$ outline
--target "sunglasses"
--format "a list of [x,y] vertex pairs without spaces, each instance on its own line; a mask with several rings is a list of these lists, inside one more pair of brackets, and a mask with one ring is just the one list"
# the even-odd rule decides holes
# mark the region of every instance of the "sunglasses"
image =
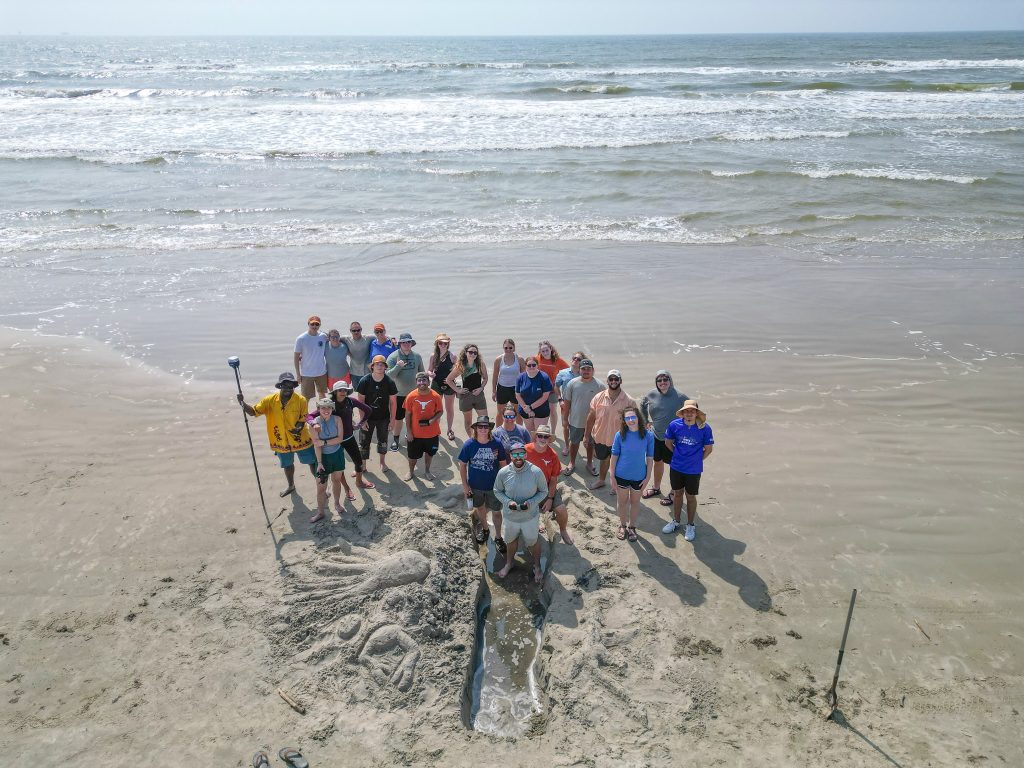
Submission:
[[637,421],[637,417],[634,415],[629,415],[623,417],[626,422],[630,422]]
[[466,352],[467,356],[475,356],[479,353],[478,352],[473,350],[469,350]]
[[507,346],[502,348],[506,351],[514,351],[515,347],[511,347]]
[[353,333],[357,333],[362,332],[362,329],[360,328],[350,328],[350,332]]
[[529,363],[525,365],[528,368],[536,368],[539,366],[535,363]]
[[521,451],[514,451],[509,453],[512,458],[524,458],[526,457],[526,453]]
[[439,346],[448,346],[450,342],[446,341],[439,341],[437,342]]
[[668,378],[664,377],[660,377],[656,379],[656,383],[668,382],[670,381]]
[[541,434],[537,434],[536,436],[535,434],[535,439],[540,440],[549,440],[551,436]]
[[510,420],[515,419],[516,417],[514,413],[507,413],[503,414],[503,419]]
[[619,382],[622,380],[618,377],[608,377],[607,381],[612,382]]
[[573,362],[581,362],[582,360],[583,359],[578,357],[575,357],[571,358],[572,363]]
[[380,335],[385,334],[385,331],[383,330],[376,330],[374,331],[375,335]]
[[312,327],[320,327],[321,323],[317,322],[310,322],[308,325]]

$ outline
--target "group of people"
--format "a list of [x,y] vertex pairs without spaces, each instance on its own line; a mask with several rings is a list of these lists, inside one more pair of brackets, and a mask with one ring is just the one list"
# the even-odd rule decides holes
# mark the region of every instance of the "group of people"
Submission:
[[[454,354],[448,334],[436,334],[427,364],[414,349],[418,341],[408,332],[390,338],[383,323],[375,324],[373,338],[363,337],[361,323],[351,322],[347,337],[334,328],[324,334],[320,318],[314,315],[294,345],[294,371],[280,374],[275,391],[250,406],[240,393],[237,398],[248,416],[265,416],[269,442],[288,481],[282,497],[295,492],[294,465],[296,457],[317,476],[317,509],[311,523],[327,517],[329,484],[337,513],[342,513],[341,490],[349,501],[356,497],[345,476],[345,456],[352,462],[357,488],[375,488],[364,475],[374,442],[381,472],[388,473],[387,454],[399,450],[404,426],[408,468],[403,480],[411,481],[422,458],[425,478],[434,480],[430,465],[440,446],[441,420],[446,420],[447,440],[460,443],[457,461],[466,504],[473,512],[473,537],[481,545],[489,538],[488,510],[494,530],[496,549],[507,558],[497,575],[505,576],[512,567],[520,538],[533,555],[535,577],[540,581],[539,532],[541,515],[549,515],[557,522],[563,542],[572,545],[567,509],[558,490],[558,478],[573,475],[582,445],[593,491],[611,484],[619,519],[617,539],[637,541],[636,523],[641,499],[658,498],[673,514],[661,531],[668,535],[682,528],[687,542],[696,537],[695,517],[703,464],[714,448],[713,433],[696,401],[678,391],[668,370],[657,371],[652,389],[638,400],[623,391],[621,371],[611,368],[601,382],[595,376],[594,362],[583,352],[574,352],[566,362],[548,339],[539,342],[536,355],[520,356],[512,339],[505,339],[489,370],[477,345],[469,342]],[[468,439],[460,441],[454,431],[456,402]],[[554,447],[560,419],[563,427],[561,457]],[[488,399],[495,404],[500,424],[490,420]],[[669,490],[662,496],[665,465],[669,466]]]

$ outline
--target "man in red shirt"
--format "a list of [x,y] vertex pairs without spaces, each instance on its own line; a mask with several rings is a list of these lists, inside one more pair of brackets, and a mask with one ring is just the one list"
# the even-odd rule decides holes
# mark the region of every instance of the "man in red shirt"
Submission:
[[431,389],[429,375],[422,371],[416,374],[416,388],[406,396],[404,403],[407,434],[411,436],[408,445],[409,472],[403,479],[409,482],[413,477],[416,464],[420,457],[424,457],[425,477],[429,480],[436,479],[430,470],[432,458],[438,450],[440,430],[439,423],[443,414],[443,401],[441,395]]
[[563,542],[568,545],[573,545],[573,540],[567,530],[567,507],[563,502],[557,488],[557,482],[562,468],[557,453],[550,447],[552,432],[550,426],[543,424],[537,427],[534,441],[526,446],[526,457],[528,461],[538,467],[545,476],[548,486],[548,495],[541,506],[542,513],[550,513],[557,522]]

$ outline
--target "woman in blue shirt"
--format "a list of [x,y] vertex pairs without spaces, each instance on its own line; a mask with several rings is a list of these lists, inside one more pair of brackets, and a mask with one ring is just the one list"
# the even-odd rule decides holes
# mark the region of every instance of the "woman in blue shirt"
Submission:
[[622,412],[620,429],[615,435],[611,451],[610,472],[614,480],[620,524],[617,534],[619,541],[627,538],[632,542],[637,541],[636,524],[642,494],[650,479],[654,454],[654,434],[640,418],[639,408],[629,405]]
[[525,426],[530,433],[534,434],[537,426],[541,424],[547,424],[550,413],[549,395],[553,390],[553,386],[547,374],[539,370],[539,362],[536,356],[527,357],[525,364],[526,368],[525,372],[520,374],[516,382],[515,395],[519,405],[518,413],[523,417]]

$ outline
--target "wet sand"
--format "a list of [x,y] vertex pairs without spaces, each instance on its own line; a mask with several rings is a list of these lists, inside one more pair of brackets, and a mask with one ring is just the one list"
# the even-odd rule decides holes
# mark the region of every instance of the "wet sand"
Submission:
[[[7,330],[0,333],[0,412],[11,436],[0,450],[0,551],[7,575],[0,614],[1,749],[37,763],[126,764],[168,753],[183,761],[244,766],[257,746],[299,745],[315,765],[471,765],[505,756],[557,765],[670,765],[687,756],[703,764],[796,765],[823,759],[850,765],[1020,763],[1022,582],[1022,334],[1019,259],[859,258],[835,262],[792,255],[678,249],[597,245],[592,248],[487,250],[469,270],[461,248],[381,256],[390,274],[401,274],[384,305],[365,287],[297,278],[182,311],[125,297],[126,348],[149,336],[157,345],[146,359],[176,372],[193,360],[191,380],[126,361],[104,343]],[[479,565],[453,484],[452,446],[442,448],[437,485],[386,480],[326,526],[307,524],[314,485],[304,476],[295,503],[275,499],[281,475],[255,421],[253,435],[274,526],[266,530],[225,356],[238,353],[250,398],[269,390],[275,372],[290,369],[291,341],[313,310],[342,327],[353,318],[427,336],[443,328],[460,344],[470,333],[491,357],[508,328],[518,340],[551,338],[564,354],[581,347],[604,369],[622,368],[627,392],[639,397],[662,366],[706,409],[718,443],[703,478],[697,542],[660,535],[665,508],[644,504],[636,545],[616,541],[611,498],[567,482],[575,547],[559,545],[545,587],[549,607],[541,652],[546,718],[528,738],[498,742],[463,728],[459,700],[471,661]],[[840,690],[841,724],[820,719],[851,590],[860,589]],[[266,302],[284,289],[298,300],[273,317]],[[277,696],[283,686],[309,708],[299,716]],[[458,308],[443,325],[426,322],[450,304]],[[497,292],[525,284],[514,302],[502,303]]]

